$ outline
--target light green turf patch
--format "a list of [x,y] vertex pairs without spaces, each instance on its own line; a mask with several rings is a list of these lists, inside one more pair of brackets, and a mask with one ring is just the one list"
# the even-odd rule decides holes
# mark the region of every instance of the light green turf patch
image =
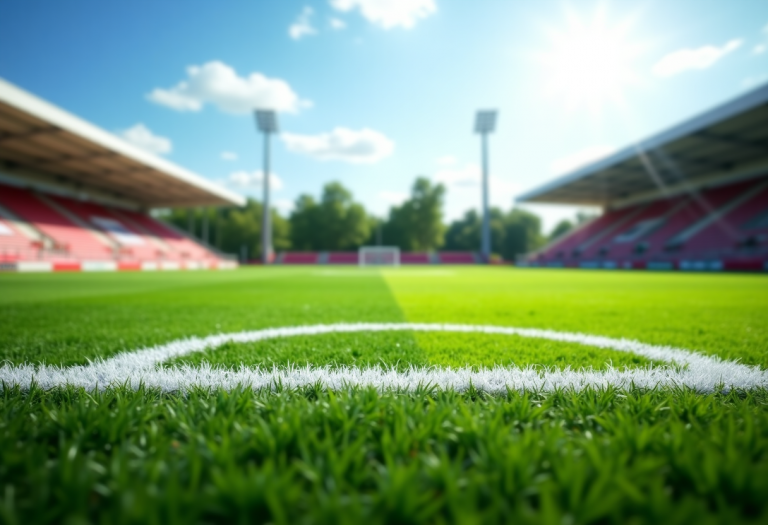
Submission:
[[716,355],[768,368],[768,276],[744,274],[702,274],[602,271],[585,271],[467,267],[455,269],[457,275],[440,279],[421,279],[416,275],[387,271],[382,272],[408,322],[445,322],[541,328],[633,339],[652,344],[668,345]]
[[470,366],[474,368],[484,367],[541,365],[547,367],[580,369],[585,368],[604,369],[610,366],[621,368],[665,364],[660,362],[653,362],[643,357],[631,354],[572,343],[497,334],[485,334],[418,332],[414,336],[418,344],[426,354],[431,364],[454,367]]
[[[546,367],[581,369],[585,368],[604,369],[610,366],[623,368],[650,365],[652,361],[636,355],[570,343],[505,335],[432,332],[404,332],[396,332],[323,334],[314,336],[287,337],[245,344],[229,343],[221,347],[175,359],[166,364],[199,364],[203,362],[226,367],[287,365],[342,366],[356,366],[363,367],[375,365],[393,366],[399,369],[429,365],[456,367],[470,366],[476,369],[481,367],[538,365]],[[652,362],[658,366],[665,363]]]

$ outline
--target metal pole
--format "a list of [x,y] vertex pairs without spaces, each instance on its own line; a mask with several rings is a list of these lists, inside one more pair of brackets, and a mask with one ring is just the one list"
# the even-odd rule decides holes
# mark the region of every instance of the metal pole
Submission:
[[271,262],[272,244],[270,208],[269,189],[270,153],[269,132],[264,132],[264,158],[263,181],[263,207],[262,230],[262,263],[266,265]]
[[215,213],[215,219],[214,224],[216,229],[215,233],[216,243],[216,247],[221,250],[221,222],[222,224],[221,215],[221,211],[218,207],[214,209]]
[[482,229],[481,252],[484,263],[490,262],[491,244],[490,219],[488,197],[488,161],[487,132],[481,133],[482,145],[482,194],[483,216]]
[[202,227],[203,231],[202,234],[203,240],[206,245],[209,245],[209,225],[208,210],[205,206],[202,209]]

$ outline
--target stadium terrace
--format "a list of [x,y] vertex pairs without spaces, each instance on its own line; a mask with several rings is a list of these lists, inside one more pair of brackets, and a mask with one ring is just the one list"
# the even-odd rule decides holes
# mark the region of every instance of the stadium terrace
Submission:
[[242,205],[242,197],[207,181],[202,177],[146,152],[103,130],[5,81],[0,78],[0,269],[21,271],[132,270],[231,268],[237,264],[232,258],[168,225],[153,218],[148,212],[152,208],[209,205]]
[[522,258],[520,265],[548,267],[705,270],[768,270],[768,109],[768,86],[763,86],[650,138],[637,142],[610,156],[527,193],[518,199],[524,203],[553,203],[600,206],[605,210],[602,215],[559,238],[543,248]]

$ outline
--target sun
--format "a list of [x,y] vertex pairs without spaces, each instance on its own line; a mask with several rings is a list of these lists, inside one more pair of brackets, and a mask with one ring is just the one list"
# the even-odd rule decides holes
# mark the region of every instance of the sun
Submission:
[[546,50],[539,55],[545,70],[545,83],[549,92],[565,101],[569,107],[588,105],[596,109],[609,102],[621,103],[624,91],[639,80],[633,63],[642,49],[640,43],[632,41],[630,33],[634,20],[631,16],[618,22],[609,20],[604,8],[600,8],[590,18],[586,19],[573,12],[568,12],[567,21],[560,29],[547,29],[549,44]]

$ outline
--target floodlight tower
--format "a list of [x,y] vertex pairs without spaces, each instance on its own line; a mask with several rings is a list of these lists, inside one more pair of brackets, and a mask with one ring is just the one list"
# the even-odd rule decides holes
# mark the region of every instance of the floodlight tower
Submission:
[[272,235],[269,192],[270,166],[270,135],[278,132],[277,118],[274,110],[256,109],[255,114],[258,130],[264,134],[264,148],[263,157],[264,161],[263,174],[263,208],[262,231],[262,263],[266,265],[271,262],[272,254]]
[[487,135],[495,130],[497,114],[497,110],[481,110],[476,113],[475,128],[475,132],[481,134],[482,174],[482,202],[483,208],[482,213],[483,217],[481,243],[481,253],[484,263],[490,262],[491,246],[490,217],[489,210],[488,169],[488,158]]

